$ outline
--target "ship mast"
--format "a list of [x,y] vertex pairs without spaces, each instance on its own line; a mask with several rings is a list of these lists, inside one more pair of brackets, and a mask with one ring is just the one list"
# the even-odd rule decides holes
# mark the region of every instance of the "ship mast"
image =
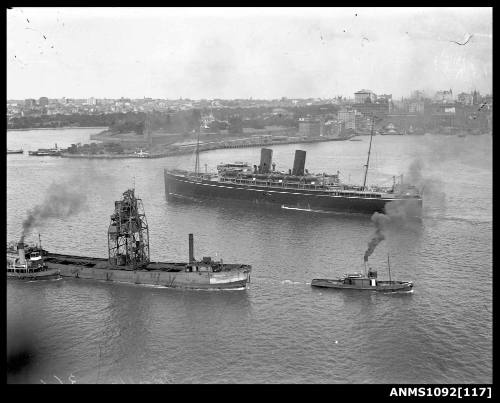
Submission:
[[372,142],[373,133],[374,123],[374,114],[372,117],[371,132],[370,137],[370,141],[368,153],[367,162],[365,166],[365,172],[363,186],[363,190],[367,189],[366,188],[366,182],[369,164],[370,155]]
[[390,283],[392,281],[391,279],[390,266],[389,257],[389,253],[388,256],[388,263],[389,279]]
[[196,152],[195,167],[195,174],[198,175],[199,173],[199,133],[198,131],[197,142]]

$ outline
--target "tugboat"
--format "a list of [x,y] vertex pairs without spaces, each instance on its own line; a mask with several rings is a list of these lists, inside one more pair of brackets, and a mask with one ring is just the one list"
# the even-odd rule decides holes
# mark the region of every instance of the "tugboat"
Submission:
[[352,289],[369,291],[392,292],[408,292],[413,290],[413,282],[409,281],[398,281],[390,279],[390,270],[389,257],[388,255],[389,280],[378,280],[376,271],[371,268],[368,269],[368,274],[360,273],[356,273],[344,274],[340,279],[313,279],[310,286],[317,287],[345,289]]
[[60,278],[60,273],[59,269],[49,268],[44,261],[44,251],[41,247],[41,243],[38,247],[25,245],[23,241],[22,241],[17,244],[17,246],[12,244],[7,246],[7,279],[24,280],[42,280]]

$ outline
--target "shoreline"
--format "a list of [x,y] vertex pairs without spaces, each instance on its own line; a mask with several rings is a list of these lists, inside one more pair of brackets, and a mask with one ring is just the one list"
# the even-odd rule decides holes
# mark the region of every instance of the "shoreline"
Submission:
[[54,130],[75,129],[108,129],[108,127],[106,126],[76,126],[78,127],[70,126],[64,126],[62,127],[56,127],[52,128],[48,127],[39,128],[41,127],[29,128],[8,129],[6,130],[9,131],[22,131],[41,130]]
[[[289,141],[264,142],[254,143],[231,144],[219,143],[205,146],[200,145],[199,153],[221,149],[239,148],[258,147],[264,147],[278,145],[298,144],[307,143],[316,143],[330,141],[346,141],[351,139],[356,136],[355,134],[350,136],[339,138],[304,139],[302,140],[296,139]],[[74,154],[64,153],[59,156],[63,158],[75,158],[98,159],[121,159],[132,158],[136,159],[141,158],[147,159],[162,158],[173,156],[191,154],[194,150],[194,145],[193,147],[182,149],[168,149],[160,152],[147,155],[125,154],[93,154]]]
[[[266,141],[253,142],[251,141],[247,142],[243,139],[239,143],[222,141],[220,142],[214,142],[206,144],[200,144],[199,153],[222,149],[260,147],[267,147],[281,145],[312,143],[316,143],[332,141],[346,141],[354,139],[354,141],[361,141],[361,138],[356,140],[355,137],[367,137],[356,133],[345,137],[327,138],[296,138],[288,140]],[[178,148],[176,147],[167,147],[166,149],[148,154],[144,154],[140,155],[132,153],[120,154],[73,154],[66,152],[54,156],[63,158],[90,159],[133,159],[142,158],[146,159],[163,158],[180,155],[192,154],[196,149],[196,145],[193,144],[187,147]],[[412,135],[419,137],[421,135]]]

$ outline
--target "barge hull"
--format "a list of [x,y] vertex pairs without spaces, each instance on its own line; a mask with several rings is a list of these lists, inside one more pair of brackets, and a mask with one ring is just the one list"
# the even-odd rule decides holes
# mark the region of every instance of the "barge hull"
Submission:
[[56,279],[61,277],[59,270],[52,270],[48,269],[50,270],[40,272],[30,273],[7,273],[7,280],[49,280]]
[[[75,278],[116,282],[121,283],[138,284],[188,289],[245,289],[250,279],[250,267],[248,266],[234,268],[217,272],[187,272],[181,269],[184,264],[174,263],[155,263],[150,266],[159,267],[148,270],[128,270],[110,267],[106,259],[77,257],[61,255],[56,258],[54,254],[50,254],[45,260],[48,267],[59,270],[62,277],[71,277]],[[174,269],[169,271],[168,267],[174,267]]]

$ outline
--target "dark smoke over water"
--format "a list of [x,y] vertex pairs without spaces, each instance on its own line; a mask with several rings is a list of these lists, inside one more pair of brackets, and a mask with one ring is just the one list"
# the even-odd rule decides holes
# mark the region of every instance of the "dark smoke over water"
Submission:
[[371,219],[374,223],[376,228],[375,232],[372,237],[368,243],[368,247],[364,255],[364,262],[368,261],[368,257],[372,254],[376,247],[381,241],[385,239],[384,231],[390,220],[390,219],[387,215],[380,213],[376,212],[372,215]]
[[404,179],[401,191],[405,192],[405,186],[411,185],[416,187],[420,191],[422,198],[422,209],[417,200],[413,199],[397,200],[390,202],[385,205],[385,214],[375,212],[371,218],[375,225],[376,229],[369,242],[364,257],[364,261],[366,262],[377,246],[386,236],[388,230],[399,230],[403,228],[417,231],[421,226],[422,211],[425,207],[430,205],[435,210],[444,210],[446,207],[446,195],[444,189],[444,183],[439,179],[424,175],[425,165],[423,159],[417,157],[411,163],[408,170],[404,175]]
[[52,218],[66,218],[81,211],[86,204],[87,200],[86,194],[76,181],[67,183],[54,183],[48,188],[46,197],[42,203],[29,210],[26,218],[23,222],[23,230],[20,242],[24,242],[24,238],[31,233],[34,228],[42,225],[48,220]]

